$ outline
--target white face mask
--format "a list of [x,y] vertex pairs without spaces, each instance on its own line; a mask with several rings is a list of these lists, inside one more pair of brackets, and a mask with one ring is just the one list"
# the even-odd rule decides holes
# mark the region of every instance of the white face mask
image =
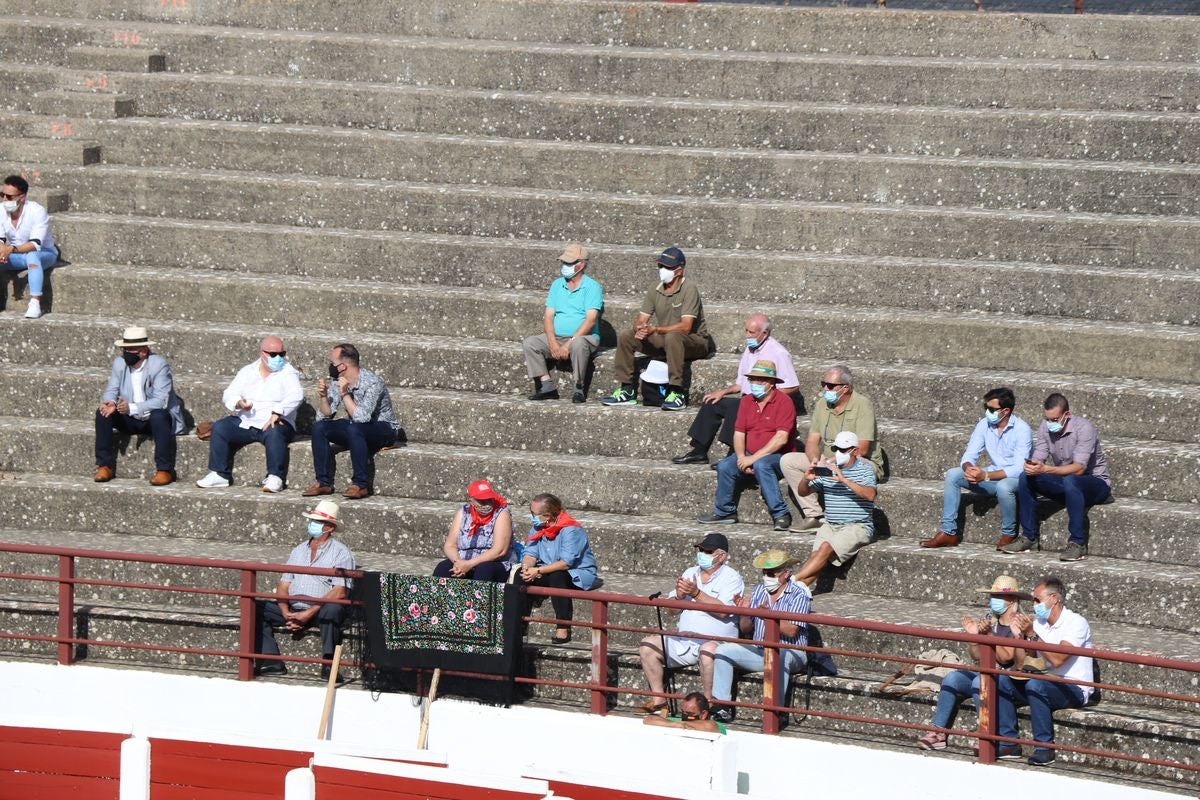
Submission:
[[18,201],[14,200],[6,200],[2,202],[3,209],[6,213],[13,214],[17,209],[18,205]]
[[675,271],[673,270],[660,267],[658,271],[661,282],[665,285],[670,283],[674,279]]
[[848,463],[851,457],[851,453],[845,452],[835,452],[834,456],[835,458],[835,462],[839,467],[844,466]]
[[764,576],[762,580],[763,585],[768,593],[773,593],[778,590],[780,583],[780,579],[776,576]]

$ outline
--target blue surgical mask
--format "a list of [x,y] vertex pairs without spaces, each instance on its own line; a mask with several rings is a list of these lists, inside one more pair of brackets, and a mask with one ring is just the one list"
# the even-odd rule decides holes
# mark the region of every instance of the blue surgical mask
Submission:
[[531,513],[530,514],[530,522],[533,528],[537,528],[542,527],[545,523],[537,516]]
[[750,393],[754,398],[759,399],[763,398],[767,394],[768,388],[766,385],[757,383],[749,383],[749,389]]
[[833,406],[837,403],[838,395],[835,390],[826,390],[822,392],[822,397],[829,406]]
[[1060,419],[1059,421],[1046,421],[1047,431],[1053,434],[1057,434],[1061,432],[1063,428],[1063,423]]
[[989,607],[993,614],[1000,616],[1006,612],[1008,604],[1003,598],[992,597],[989,602]]
[[706,570],[711,568],[714,564],[715,558],[714,554],[706,553],[697,551],[697,563],[700,568]]
[[307,531],[309,536],[313,538],[320,537],[324,531],[324,523],[316,520],[310,520],[307,524]]
[[989,427],[996,427],[1000,420],[1000,411],[987,410],[985,413],[985,418]]
[[283,369],[286,364],[286,357],[278,355],[273,356],[269,356],[266,361],[267,368],[272,372],[277,372]]
[[1048,622],[1051,610],[1046,604],[1038,602],[1033,608],[1034,615],[1039,622],[1044,623]]
[[761,345],[757,338],[751,337],[746,338],[746,346],[748,350],[753,351],[757,350]]
[[563,278],[568,280],[574,277],[576,273],[576,265],[563,262],[560,262],[560,272]]

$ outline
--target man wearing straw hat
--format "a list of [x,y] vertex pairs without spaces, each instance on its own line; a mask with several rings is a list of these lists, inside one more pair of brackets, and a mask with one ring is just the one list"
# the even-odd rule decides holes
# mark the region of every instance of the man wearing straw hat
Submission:
[[[322,645],[322,658],[331,659],[342,637],[341,625],[344,615],[344,606],[333,603],[310,603],[303,600],[256,600],[259,637],[256,652],[268,655],[280,655],[273,629],[281,626],[296,634],[314,623],[319,626]],[[341,527],[337,502],[322,500],[313,511],[301,515],[307,519],[307,539],[293,549],[287,561],[287,565],[351,570],[355,568],[355,560],[348,547],[333,537],[333,532]],[[351,581],[343,577],[286,573],[281,576],[274,593],[294,597],[345,599]],[[288,669],[281,661],[266,660],[257,662],[255,675],[285,675]],[[322,678],[328,678],[330,667],[324,664],[321,671]]]
[[795,405],[790,397],[776,388],[782,382],[774,361],[760,358],[745,375],[749,382],[749,393],[741,397],[733,440],[734,452],[717,464],[718,481],[713,510],[710,514],[699,518],[699,523],[737,523],[737,494],[752,481],[757,481],[761,495],[768,508],[776,531],[787,531],[793,521],[778,483],[783,476],[779,466],[781,457],[796,450]]
[[169,364],[162,356],[151,353],[150,346],[154,344],[144,327],[132,326],[126,328],[122,337],[113,343],[121,350],[121,355],[113,360],[109,379],[95,416],[95,465],[94,482],[107,482],[115,477],[116,455],[113,441],[117,432],[130,435],[151,434],[155,444],[155,472],[149,483],[155,486],[170,484],[175,480],[176,436],[184,431],[181,403],[173,389],[173,378]]

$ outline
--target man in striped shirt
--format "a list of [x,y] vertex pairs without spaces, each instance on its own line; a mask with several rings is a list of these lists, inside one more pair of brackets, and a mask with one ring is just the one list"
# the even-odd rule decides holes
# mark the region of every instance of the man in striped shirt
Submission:
[[859,438],[853,431],[843,430],[837,435],[831,448],[834,454],[834,461],[823,459],[809,466],[798,485],[797,494],[803,497],[820,490],[824,496],[825,521],[815,532],[816,538],[811,556],[795,574],[794,580],[812,587],[820,573],[829,563],[839,567],[854,557],[860,549],[872,541],[874,533],[873,515],[877,481],[875,469],[869,461],[858,456]]
[[[792,560],[783,550],[771,550],[757,556],[753,563],[762,573],[762,582],[755,586],[750,598],[740,597],[736,605],[742,608],[761,608],[790,613],[810,613],[812,596],[806,586],[790,581]],[[734,715],[733,707],[721,702],[730,700],[734,669],[746,672],[760,672],[764,671],[765,655],[763,646],[725,642],[719,645],[714,655],[713,698],[716,708],[711,717],[722,724],[731,721]],[[805,650],[779,650],[780,679],[775,696],[777,703],[781,700],[791,674],[803,669],[807,662]],[[780,643],[799,645],[807,645],[807,625],[802,622],[779,621]],[[763,641],[765,633],[765,622],[758,617],[740,616],[739,621],[739,636]]]

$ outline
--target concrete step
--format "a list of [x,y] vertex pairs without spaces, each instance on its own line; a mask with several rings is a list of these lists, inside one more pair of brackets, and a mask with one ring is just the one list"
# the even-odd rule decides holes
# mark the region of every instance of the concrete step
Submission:
[[348,0],[339,15],[320,15],[290,4],[202,7],[172,3],[153,5],[75,0],[3,0],[0,9],[14,23],[60,29],[121,28],[149,36],[178,24],[235,26],[250,29],[347,32],[385,36],[407,35],[638,47],[676,46],[690,50],[888,55],[1079,59],[1196,62],[1193,19],[1144,16],[1109,17],[995,13],[986,15],[926,13],[889,9],[887,13],[863,9],[709,5],[679,8],[630,2],[564,2],[560,0],[497,0],[486,5],[444,4],[434,7],[418,4],[384,8],[363,0]]
[[[687,431],[692,414],[628,413],[619,427],[612,426],[612,412],[593,404],[580,408],[568,403],[534,403],[479,394],[401,388],[391,394],[410,441],[452,445],[489,440],[492,446],[515,450],[537,450],[545,447],[544,429],[573,431],[572,438],[558,445],[565,453],[665,461],[688,449]],[[1136,440],[1105,436],[1103,442],[1118,496],[1186,503],[1200,502],[1197,491],[1200,445]],[[109,374],[105,368],[66,368],[47,375],[38,366],[0,365],[0,375],[9,388],[6,409],[13,417],[89,420]],[[899,419],[881,419],[879,441],[884,442],[893,476],[939,482],[947,466],[957,464],[972,427],[968,419],[958,425]],[[187,400],[187,410],[196,420],[216,419],[228,413],[219,400],[227,380],[219,377],[175,374],[176,393]],[[808,433],[808,419],[803,416],[797,421],[802,439]],[[715,463],[726,451],[719,443],[710,454]]]
[[5,139],[0,146],[0,160],[10,163],[35,165],[54,164],[67,164],[86,165],[99,163],[101,159],[101,149],[99,143],[94,140],[14,137]]
[[[1197,443],[1199,435],[1190,421],[1200,408],[1200,388],[1190,384],[1146,380],[1090,379],[1080,375],[858,360],[849,360],[857,388],[872,398],[880,419],[894,418],[898,412],[932,422],[964,423],[976,416],[982,395],[995,386],[1010,386],[1020,399],[1019,413],[1036,421],[1041,398],[1068,385],[1074,410],[1094,421],[1105,436]],[[313,381],[322,373],[332,344],[346,339],[345,331],[271,328],[238,325],[163,321],[145,318],[99,318],[55,312],[32,325],[15,314],[0,314],[0,326],[19,326],[23,347],[0,354],[0,363],[58,368],[112,363],[114,339],[127,324],[145,324],[154,335],[157,348],[180,374],[205,374],[227,383],[235,368],[251,359],[258,340],[269,331],[283,336],[292,362]],[[376,367],[394,389],[421,388],[520,396],[531,389],[517,343],[447,337],[358,333],[354,338],[368,362]],[[692,364],[692,393],[695,398],[729,384],[740,360],[736,354],[723,354]],[[804,392],[811,392],[830,361],[802,355],[793,357]],[[592,396],[607,393],[613,387],[611,350],[597,357]],[[782,341],[791,342],[793,335],[779,326],[776,331]]]
[[[145,116],[425,131],[460,135],[673,146],[925,154],[946,156],[1192,162],[1200,139],[1200,120],[1190,113],[1018,110],[800,102],[774,102],[650,98],[639,95],[489,90],[245,76],[114,73],[108,75],[110,87],[137,99],[137,113]],[[0,77],[14,83],[51,82],[43,67],[9,64],[0,69]],[[75,86],[86,80],[88,73],[57,69],[53,85]],[[672,118],[672,126],[662,125],[664,115]]]
[[[686,248],[704,247],[775,250],[811,250],[861,255],[992,260],[1042,261],[1156,269],[1178,269],[1190,265],[1200,234],[1200,218],[1045,212],[1010,212],[959,208],[696,198],[580,192],[549,193],[534,189],[325,178],[321,180],[246,172],[195,172],[182,169],[116,166],[68,167],[43,168],[43,181],[71,192],[78,210],[119,214],[147,214],[200,219],[372,230],[413,230],[451,235],[494,236],[518,233],[525,238],[594,240],[643,245],[651,250],[669,241]],[[340,199],[349,190],[360,199],[352,207]]]
[[[990,282],[986,295],[979,294],[979,261],[844,255],[837,253],[760,252],[707,248],[689,252],[689,280],[697,281],[703,296],[743,302],[802,303],[814,306],[842,304],[849,295],[861,306],[940,311],[989,311],[1189,325],[1196,323],[1195,307],[1200,307],[1200,277],[1190,271],[1144,270],[1021,262],[988,262],[986,268],[1014,276],[1014,280]],[[156,268],[175,266],[284,275],[504,289],[541,290],[563,246],[559,241],[452,236],[414,232],[368,232],[350,229],[299,229],[294,226],[116,216],[99,213],[74,212],[55,216],[55,235],[67,244],[75,259]],[[654,249],[592,241],[591,272],[611,294],[638,295],[645,290],[647,267]],[[252,236],[256,247],[231,253],[209,248],[212,240],[231,241]]]
[[63,89],[58,88],[35,92],[29,98],[26,104],[27,108],[37,114],[58,116],[114,118],[131,116],[136,113],[136,99],[130,96],[97,91],[88,88],[84,82],[79,90]]
[[[346,282],[334,279],[276,277],[267,282],[252,283],[237,275],[174,270],[138,271],[145,283],[136,296],[123,291],[128,279],[125,267],[98,267],[61,271],[55,284],[57,305],[80,314],[170,317],[181,299],[201,287],[214,301],[194,306],[185,317],[194,322],[245,319],[257,315],[261,326],[322,327],[334,318],[351,331],[373,329],[379,334],[414,334],[519,341],[536,331],[545,303],[541,291],[494,291],[482,295],[477,289]],[[906,358],[946,364],[959,360],[984,368],[1019,363],[1042,369],[1141,378],[1168,373],[1180,381],[1200,382],[1200,328],[1121,323],[1098,325],[1045,318],[991,314],[939,314],[915,311],[759,304],[781,331],[806,331],[806,335],[781,336],[781,342],[812,357],[835,360],[851,350],[877,359]],[[741,340],[746,307],[709,297],[704,304],[708,330],[719,345]],[[632,325],[642,298],[607,295],[602,340],[613,346],[618,331]],[[946,341],[987,342],[988,355],[947,352]],[[833,313],[840,319],[836,330],[811,337],[810,320]]]
[[291,173],[298,171],[354,178],[464,184],[477,183],[557,190],[880,203],[1194,216],[1200,209],[1194,190],[1200,182],[1200,168],[1188,165],[993,159],[760,151],[552,142],[297,126],[278,127],[240,123],[129,118],[117,121],[79,120],[78,130],[106,142],[105,160],[111,164],[245,170]]
[[[102,45],[77,45],[62,52],[62,61],[65,66],[77,70],[95,70],[102,74],[110,71],[131,72],[162,72],[166,70],[166,54],[149,48],[123,46],[114,41]],[[114,29],[113,38],[120,38]]]

